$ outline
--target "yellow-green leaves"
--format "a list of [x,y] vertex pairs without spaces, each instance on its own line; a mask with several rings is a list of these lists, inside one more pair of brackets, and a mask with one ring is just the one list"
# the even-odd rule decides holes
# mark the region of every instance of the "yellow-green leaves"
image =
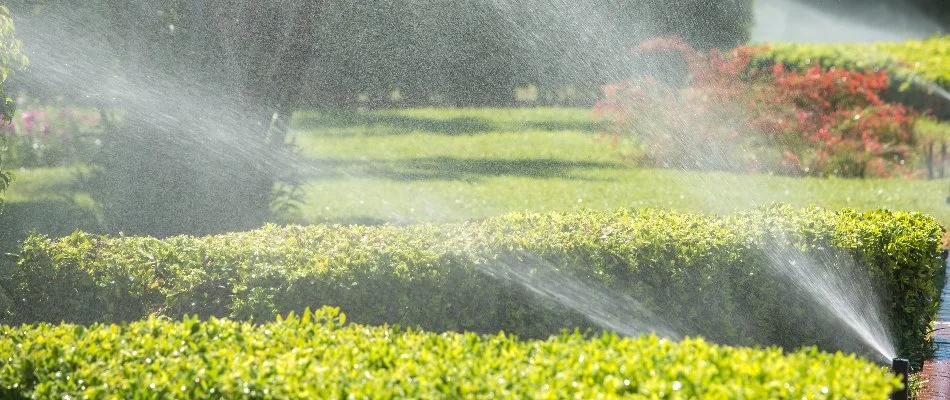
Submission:
[[881,301],[882,320],[900,355],[919,362],[933,351],[927,333],[936,313],[936,280],[942,264],[939,243],[943,229],[929,217],[908,212],[772,208],[721,217],[655,210],[620,210],[609,212],[524,213],[459,224],[404,226],[268,226],[259,230],[198,238],[105,237],[78,233],[62,239],[28,238],[5,285],[12,300],[3,317],[7,323],[60,322],[90,323],[132,321],[151,315],[179,318],[184,315],[214,316],[261,322],[289,312],[330,305],[342,308],[353,322],[421,327],[431,331],[505,332],[531,338],[544,338],[563,329],[599,332],[604,328],[591,322],[577,309],[543,298],[527,287],[556,268],[560,277],[543,289],[556,291],[571,284],[601,289],[587,297],[604,301],[584,309],[612,312],[634,299],[663,324],[674,325],[681,335],[699,335],[720,343],[776,345],[791,348],[814,344],[826,349],[843,349],[840,339],[852,337],[817,305],[815,298],[772,269],[775,259],[786,253],[820,261],[813,268],[843,268],[852,277],[866,278]]
[[202,321],[193,318],[178,322],[154,318],[128,324],[79,327],[72,325],[38,325],[0,328],[0,393],[6,398],[138,398],[143,399],[176,398],[204,399],[235,398],[519,398],[764,399],[883,399],[900,384],[885,368],[850,355],[822,353],[810,348],[786,354],[776,348],[758,349],[712,345],[699,338],[677,342],[651,336],[624,339],[610,333],[589,339],[568,334],[542,341],[523,341],[502,335],[440,334],[347,324],[338,310],[327,308],[261,325],[218,319]]
[[4,122],[8,121],[12,118],[15,104],[12,100],[4,95],[3,85],[10,76],[17,70],[26,67],[28,61],[26,57],[22,55],[22,43],[15,38],[15,31],[13,21],[9,9],[5,6],[0,6],[0,122]]
[[915,80],[936,84],[944,88],[950,88],[950,36],[936,36],[928,39],[899,42],[883,42],[867,44],[804,44],[782,43],[770,44],[766,57],[776,62],[804,69],[814,65],[862,70],[884,70],[903,81],[908,83]]

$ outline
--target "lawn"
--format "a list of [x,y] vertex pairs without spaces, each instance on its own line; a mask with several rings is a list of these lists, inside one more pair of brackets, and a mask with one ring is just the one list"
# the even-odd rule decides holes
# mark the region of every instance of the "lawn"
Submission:
[[834,208],[851,207],[862,209],[886,208],[924,211],[946,224],[950,221],[946,182],[937,180],[863,180],[802,178],[637,168],[629,163],[627,155],[636,152],[629,143],[613,146],[589,110],[540,108],[536,109],[420,109],[378,112],[363,112],[347,118],[310,112],[298,114],[293,135],[307,161],[306,207],[280,218],[286,222],[388,222],[448,221],[487,217],[511,211],[541,211],[589,208],[656,207],[692,211],[723,213],[781,201],[797,206],[817,205]]
[[[931,215],[944,225],[950,223],[946,180],[868,180],[800,178],[637,168],[627,157],[636,151],[630,143],[612,144],[588,109],[569,108],[481,109],[434,109],[430,108],[339,113],[305,111],[295,115],[291,138],[300,149],[300,174],[303,179],[304,202],[299,209],[274,216],[280,223],[400,223],[478,219],[513,211],[533,211],[651,207],[717,213],[725,213],[780,201],[797,206],[815,205],[838,208],[917,210]],[[68,234],[72,229],[99,230],[95,210],[88,196],[72,186],[81,167],[14,171],[18,177],[7,194],[6,210],[0,218],[0,251],[15,251],[14,243],[33,229],[56,236]]]

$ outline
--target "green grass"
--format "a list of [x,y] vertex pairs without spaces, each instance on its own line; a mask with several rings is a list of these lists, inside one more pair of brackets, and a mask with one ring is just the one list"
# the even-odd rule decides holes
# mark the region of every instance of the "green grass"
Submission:
[[[780,201],[796,206],[817,205],[832,208],[854,207],[863,210],[881,208],[922,211],[950,225],[950,205],[945,204],[948,191],[946,180],[853,180],[779,177],[636,168],[623,156],[636,150],[627,142],[613,147],[589,109],[570,108],[488,109],[426,109],[347,112],[298,112],[294,121],[291,137],[300,149],[305,204],[298,210],[276,216],[278,222],[310,223],[327,222],[366,223],[475,220],[513,211],[545,211],[648,206],[698,212],[725,213]],[[76,228],[92,231],[101,230],[87,194],[75,190],[76,167],[14,171],[18,177],[8,192],[6,212],[1,217],[0,251],[13,251],[15,241],[34,228],[54,236],[63,235]]]
[[473,180],[396,180],[384,178],[345,178],[311,181],[305,188],[308,205],[289,219],[304,222],[381,222],[450,221],[486,217],[512,211],[537,211],[616,208],[621,207],[655,207],[689,211],[724,213],[777,202],[799,206],[816,205],[832,208],[852,207],[863,210],[882,208],[925,212],[944,224],[950,223],[950,206],[945,203],[947,189],[945,181],[857,180],[773,177],[642,169],[586,169],[570,171],[565,177],[495,176],[478,177]]
[[[635,151],[629,143],[613,147],[588,109],[417,109],[353,114],[348,117],[311,113],[298,114],[294,136],[309,166],[305,188],[307,205],[296,213],[283,216],[284,221],[313,223],[326,221],[367,223],[384,222],[451,221],[486,217],[512,211],[538,211],[650,206],[690,211],[725,213],[776,202],[802,206],[815,204],[832,208],[852,207],[862,209],[886,208],[927,212],[945,224],[950,222],[950,208],[945,201],[948,193],[945,181],[903,180],[854,180],[780,177],[635,168],[622,156]],[[461,121],[477,127],[460,136],[461,128],[439,124],[446,121]],[[402,118],[417,121],[408,129]],[[352,124],[342,126],[342,119]]]

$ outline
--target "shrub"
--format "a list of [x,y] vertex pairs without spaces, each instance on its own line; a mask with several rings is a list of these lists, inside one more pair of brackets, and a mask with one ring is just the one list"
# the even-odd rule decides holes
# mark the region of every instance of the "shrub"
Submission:
[[[177,318],[187,314],[267,321],[279,313],[324,305],[339,306],[358,322],[372,324],[390,323],[441,331],[511,332],[527,337],[544,337],[565,328],[600,329],[580,311],[602,311],[608,322],[644,317],[638,333],[667,326],[681,335],[701,335],[721,343],[774,344],[788,348],[813,344],[826,348],[864,350],[845,343],[833,317],[816,309],[815,300],[793,285],[798,281],[776,272],[776,256],[814,261],[805,274],[840,274],[871,283],[867,302],[879,297],[885,330],[892,332],[900,354],[920,361],[932,351],[927,329],[935,316],[938,292],[934,279],[942,264],[939,246],[942,230],[933,220],[916,213],[801,210],[779,207],[720,218],[652,210],[509,215],[480,222],[440,225],[363,227],[355,226],[268,227],[255,231],[197,238],[182,236],[162,240],[144,237],[104,237],[80,233],[54,240],[35,235],[25,241],[17,264],[3,282],[8,291],[6,323],[47,321],[80,323],[130,321],[157,314]],[[578,284],[593,285],[600,297],[581,290],[588,300],[603,302],[586,308],[564,306],[536,293]],[[531,286],[553,276],[545,286]]]
[[776,348],[759,349],[723,347],[692,338],[677,343],[651,336],[624,338],[607,334],[589,339],[569,333],[542,341],[524,341],[501,334],[490,336],[450,333],[440,335],[385,326],[373,327],[345,323],[345,316],[330,308],[261,325],[214,319],[202,322],[190,317],[178,323],[154,318],[125,325],[0,327],[0,392],[6,398],[194,398],[545,398],[658,397],[722,399],[740,397],[753,399],[806,398],[884,398],[901,383],[883,368],[850,355],[821,353],[812,348],[786,354]]
[[868,44],[809,44],[771,43],[765,51],[757,55],[756,63],[761,65],[780,64],[797,71],[804,71],[816,65],[820,65],[824,68],[846,69],[867,72],[882,72],[888,74],[890,83],[888,90],[882,93],[882,97],[887,101],[899,102],[913,108],[932,112],[942,119],[950,118],[950,107],[943,93],[950,88],[950,36],[937,36],[923,40],[914,40],[903,42],[884,42]]
[[915,78],[934,83],[944,88],[950,88],[950,62],[947,57],[950,52],[950,36],[936,36],[922,40],[913,40],[902,42],[882,42],[866,44],[812,44],[790,43],[772,43],[761,53],[757,55],[757,61],[768,64],[781,64],[798,71],[803,71],[820,64],[825,67],[870,72],[885,72],[894,78],[899,85],[907,83]]
[[[0,127],[7,125],[12,120],[15,107],[15,102],[4,94],[4,86],[8,78],[10,78],[16,70],[24,68],[27,63],[26,57],[21,54],[22,43],[15,38],[15,30],[11,15],[6,6],[0,5]],[[12,178],[10,174],[2,170],[3,164],[2,156],[0,156],[0,208],[2,208],[3,202],[2,194],[9,184]],[[5,135],[0,132],[0,150],[5,144]]]
[[770,70],[757,68],[751,62],[762,49],[749,47],[740,47],[727,56],[714,51],[703,55],[678,38],[660,38],[645,42],[633,49],[634,54],[672,51],[680,54],[686,63],[690,79],[685,89],[660,83],[653,77],[604,86],[605,98],[595,108],[596,112],[615,121],[614,135],[634,135],[643,145],[647,163],[668,167],[778,172],[797,175],[836,175],[850,177],[884,176],[908,174],[913,140],[912,130],[916,115],[900,105],[883,102],[879,95],[887,86],[887,76],[882,73],[866,73],[836,69],[824,70],[817,66],[801,73],[787,70],[778,64]]

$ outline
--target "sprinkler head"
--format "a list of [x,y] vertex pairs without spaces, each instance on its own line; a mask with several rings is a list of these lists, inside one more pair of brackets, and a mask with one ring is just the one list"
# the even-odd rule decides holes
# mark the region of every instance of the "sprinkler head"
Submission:
[[908,400],[909,394],[909,386],[908,382],[909,376],[909,362],[907,359],[899,358],[894,358],[892,361],[892,372],[900,376],[903,384],[903,388],[895,391],[891,394],[891,400]]

